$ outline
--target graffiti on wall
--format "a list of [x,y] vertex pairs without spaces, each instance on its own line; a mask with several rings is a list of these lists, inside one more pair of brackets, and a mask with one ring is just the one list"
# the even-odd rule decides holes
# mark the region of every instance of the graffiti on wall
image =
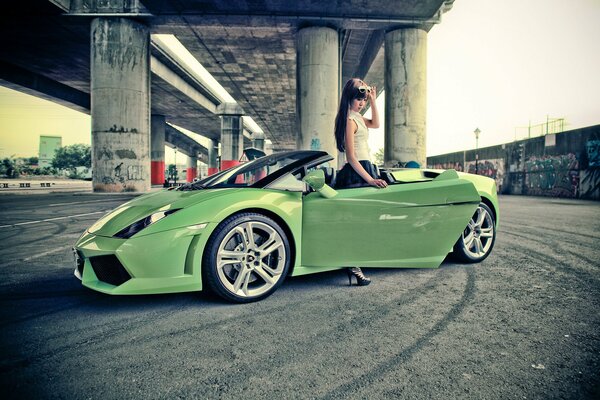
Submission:
[[495,180],[498,192],[502,192],[502,188],[505,171],[505,163],[503,158],[499,158],[500,159],[480,160],[478,161],[476,167],[475,161],[470,161],[465,163],[466,172],[473,174],[478,173],[476,174],[486,176]]
[[580,183],[579,194],[581,198],[600,199],[600,168],[596,168],[594,169],[580,170]]
[[589,140],[586,144],[586,150],[588,161],[588,168],[596,168],[600,167],[600,140]]
[[533,156],[527,159],[524,166],[525,170],[525,188],[526,194],[559,197],[578,197],[580,176],[578,159],[576,155],[571,153],[561,155],[537,157]]
[[[600,125],[595,126],[556,135],[556,141],[550,148],[547,141],[536,138],[491,147],[486,150],[485,155],[491,159],[478,161],[478,173],[495,178],[499,192],[507,194],[533,195],[576,198],[600,200]],[[474,161],[463,162],[464,158],[473,156],[473,152],[455,152],[428,158],[430,168],[449,169],[474,173],[475,165]]]
[[440,163],[429,165],[428,164],[428,168],[435,169],[453,169],[460,172],[464,171],[462,163],[458,162],[453,163],[449,162],[445,163]]
[[596,140],[588,140],[586,144],[587,169],[580,171],[580,183],[579,194],[581,198],[587,198],[600,199],[600,140],[594,139]]

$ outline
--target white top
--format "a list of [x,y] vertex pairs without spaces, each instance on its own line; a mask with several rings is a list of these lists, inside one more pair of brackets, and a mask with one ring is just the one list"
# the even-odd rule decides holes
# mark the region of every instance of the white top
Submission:
[[354,135],[354,150],[357,160],[370,160],[370,151],[368,143],[369,132],[367,127],[361,114],[355,111],[349,110],[348,118],[354,120],[356,123],[358,128]]

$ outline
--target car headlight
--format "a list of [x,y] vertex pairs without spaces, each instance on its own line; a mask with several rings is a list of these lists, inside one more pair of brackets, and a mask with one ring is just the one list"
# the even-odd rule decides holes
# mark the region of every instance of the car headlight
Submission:
[[117,233],[113,236],[118,238],[127,239],[154,223],[173,213],[181,209],[173,209],[169,210],[156,212],[128,226]]

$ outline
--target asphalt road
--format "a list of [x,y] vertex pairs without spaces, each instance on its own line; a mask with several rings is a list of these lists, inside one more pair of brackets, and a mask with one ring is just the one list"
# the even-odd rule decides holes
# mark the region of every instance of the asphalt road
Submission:
[[106,296],[84,288],[74,276],[70,246],[95,219],[132,196],[56,194],[0,195],[0,383],[6,398],[122,399],[127,398],[233,398],[390,399],[600,399],[600,203],[571,200],[501,196],[502,218],[494,253],[480,265],[461,265],[448,260],[437,270],[368,270],[373,282],[369,287],[348,287],[346,275],[336,272],[289,279],[274,295],[261,302],[245,305],[232,305],[203,293],[121,297]]

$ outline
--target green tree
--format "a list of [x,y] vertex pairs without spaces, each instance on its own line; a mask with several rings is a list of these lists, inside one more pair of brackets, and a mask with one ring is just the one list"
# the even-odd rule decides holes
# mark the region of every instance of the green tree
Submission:
[[76,144],[62,147],[56,150],[52,163],[52,167],[59,169],[66,169],[75,172],[75,168],[81,166],[89,168],[91,167],[91,150],[90,146],[83,144]]
[[8,178],[17,178],[19,175],[19,169],[14,159],[8,158],[4,158],[0,164],[0,175],[6,176]]
[[179,179],[178,172],[177,168],[175,164],[169,164],[167,168],[167,179],[175,181],[175,180]]
[[380,148],[374,155],[374,160],[376,165],[381,166],[384,164],[384,148]]

